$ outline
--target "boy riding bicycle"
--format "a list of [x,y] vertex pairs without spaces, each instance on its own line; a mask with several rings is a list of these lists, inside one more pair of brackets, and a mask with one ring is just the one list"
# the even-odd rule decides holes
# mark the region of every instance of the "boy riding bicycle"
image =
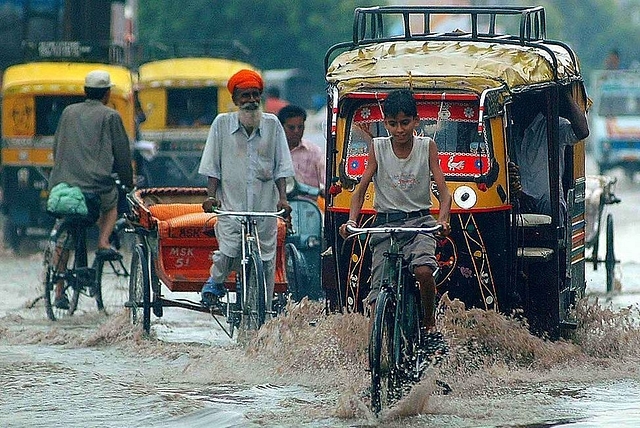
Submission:
[[[450,232],[449,217],[452,200],[438,161],[438,151],[435,141],[429,137],[417,137],[414,133],[420,122],[416,102],[411,91],[402,89],[390,92],[383,105],[384,125],[391,136],[374,138],[369,149],[367,166],[362,177],[351,198],[349,220],[339,228],[343,237],[348,236],[346,225],[356,226],[369,183],[373,181],[375,193],[373,205],[377,212],[375,226],[386,225],[390,226],[425,227],[441,224],[445,235]],[[435,331],[435,302],[436,288],[433,274],[437,267],[435,256],[436,241],[433,235],[417,234],[404,241],[402,245],[402,252],[419,284],[422,306],[424,310],[422,322],[421,347],[434,351],[447,349],[441,335]],[[390,240],[389,236],[371,238],[372,256],[372,272],[371,291],[364,301],[373,309],[380,287],[380,282],[385,252],[389,249]],[[440,206],[437,220],[430,214],[431,202],[431,174],[437,186]]]

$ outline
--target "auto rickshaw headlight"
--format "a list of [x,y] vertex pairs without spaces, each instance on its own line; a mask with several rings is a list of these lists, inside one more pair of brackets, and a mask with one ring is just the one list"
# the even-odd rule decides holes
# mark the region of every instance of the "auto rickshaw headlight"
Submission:
[[475,192],[471,187],[463,185],[457,188],[454,192],[453,197],[454,201],[459,207],[465,209],[469,209],[476,205],[477,200],[477,196]]

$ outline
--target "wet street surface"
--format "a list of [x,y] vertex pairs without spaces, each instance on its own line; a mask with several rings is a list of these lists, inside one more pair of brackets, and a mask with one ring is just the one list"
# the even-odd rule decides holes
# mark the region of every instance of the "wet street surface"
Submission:
[[[311,302],[289,307],[288,313],[269,322],[256,336],[241,342],[227,338],[209,315],[167,307],[162,318],[152,317],[152,337],[144,337],[138,326],[132,326],[121,302],[127,299],[128,285],[112,281],[105,286],[108,314],[102,314],[89,304],[72,317],[55,323],[48,320],[39,294],[42,257],[36,244],[25,244],[19,256],[6,249],[0,251],[0,374],[0,427],[42,427],[65,426],[102,427],[238,427],[255,426],[306,427],[359,427],[363,426],[420,427],[524,427],[545,426],[590,427],[640,427],[640,324],[640,259],[637,208],[640,204],[640,186],[621,177],[616,192],[623,202],[607,209],[614,215],[616,256],[621,261],[616,270],[618,291],[607,295],[603,267],[595,271],[587,267],[587,298],[577,310],[581,323],[573,342],[547,342],[531,335],[519,322],[494,313],[462,309],[457,302],[450,302],[439,324],[451,346],[450,356],[440,369],[431,369],[408,397],[377,419],[367,408],[367,320],[358,314],[325,316],[321,302]],[[453,388],[450,394],[444,395],[434,381],[443,379]],[[198,294],[184,297],[198,301]]]

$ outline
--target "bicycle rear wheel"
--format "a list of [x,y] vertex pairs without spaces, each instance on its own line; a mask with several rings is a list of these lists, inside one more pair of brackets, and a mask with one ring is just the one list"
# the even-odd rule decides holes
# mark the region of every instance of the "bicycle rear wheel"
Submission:
[[371,409],[377,415],[383,407],[387,407],[394,401],[397,387],[397,372],[394,362],[394,331],[395,303],[391,295],[384,290],[377,297],[375,309],[374,320],[369,347],[369,362],[371,373]]
[[[47,316],[50,320],[55,321],[73,315],[77,307],[79,296],[79,292],[74,286],[75,282],[75,278],[68,270],[68,266],[72,265],[75,256],[71,250],[64,250],[65,247],[70,249],[73,237],[65,223],[61,223],[58,227],[51,235],[44,253],[42,281],[44,290],[44,295],[45,307]],[[61,297],[66,303],[66,305],[56,304],[56,297]]]
[[246,284],[242,311],[243,315],[243,325],[246,330],[257,330],[264,324],[266,317],[266,282],[263,263],[257,250],[251,252],[248,259],[247,270],[248,285]]

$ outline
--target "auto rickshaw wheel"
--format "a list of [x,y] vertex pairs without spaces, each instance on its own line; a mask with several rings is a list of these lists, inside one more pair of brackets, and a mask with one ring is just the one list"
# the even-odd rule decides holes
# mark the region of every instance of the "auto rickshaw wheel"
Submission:
[[304,295],[303,288],[308,282],[306,261],[304,257],[293,243],[288,243],[285,245],[286,259],[286,269],[288,285],[288,292],[294,301],[299,301]]
[[3,227],[3,238],[6,245],[15,252],[18,252],[19,250],[21,239],[19,227],[7,216]]
[[616,263],[614,249],[614,233],[613,218],[612,214],[608,214],[606,221],[606,253],[605,257],[606,279],[606,289],[608,294],[614,290],[615,270],[615,265]]

